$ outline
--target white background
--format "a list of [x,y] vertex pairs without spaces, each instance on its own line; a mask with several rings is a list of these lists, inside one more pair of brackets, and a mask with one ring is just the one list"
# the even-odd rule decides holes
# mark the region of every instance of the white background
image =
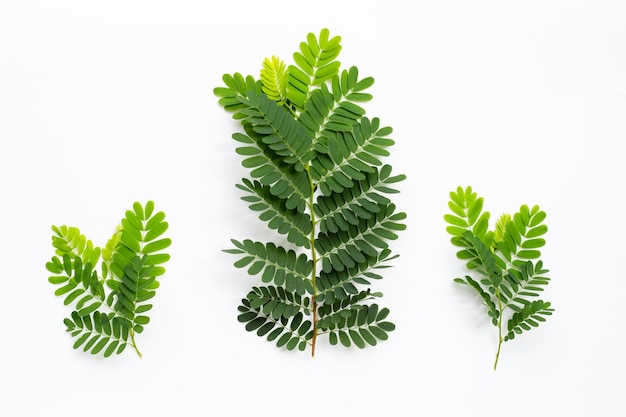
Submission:
[[[218,415],[579,416],[626,416],[626,344],[624,339],[626,158],[626,3],[622,1],[321,1],[305,3],[291,1],[173,2],[0,1],[0,213],[2,218],[0,309],[0,415],[11,416],[64,415]],[[300,42],[323,27],[342,37],[341,67],[358,66],[362,75],[376,78],[367,112],[393,127],[396,144],[387,162],[407,177],[394,201],[408,214],[407,229],[391,247],[401,256],[375,285],[397,326],[389,341],[363,350],[332,347],[322,338],[314,359],[307,353],[285,351],[245,330],[236,319],[238,302],[260,280],[232,267],[233,257],[222,252],[231,238],[275,239],[242,201],[234,185],[245,173],[230,136],[239,126],[220,108],[212,91],[224,73],[258,74],[263,58],[276,54],[289,63]],[[77,225],[96,244],[103,245],[131,203],[150,199],[168,215],[172,257],[154,302],[151,322],[137,340],[144,356],[141,360],[130,350],[109,360],[74,350],[61,320],[71,311],[54,295],[44,265],[52,254],[50,225]],[[517,210],[521,204],[539,204],[547,213],[548,234],[543,259],[552,279],[543,298],[552,302],[557,312],[545,324],[503,346],[498,371],[492,369],[497,336],[477,298],[451,281],[465,272],[445,231],[448,193],[459,185],[473,185],[493,217]]]

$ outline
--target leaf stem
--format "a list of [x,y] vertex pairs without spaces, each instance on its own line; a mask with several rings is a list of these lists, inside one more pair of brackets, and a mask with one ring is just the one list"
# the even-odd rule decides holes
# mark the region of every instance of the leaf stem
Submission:
[[311,247],[312,270],[311,273],[311,281],[313,289],[313,293],[311,297],[312,319],[312,331],[313,333],[311,343],[311,356],[314,357],[318,330],[317,325],[318,318],[317,317],[317,304],[316,300],[317,290],[316,284],[317,266],[317,254],[315,246],[316,228],[316,221],[314,207],[314,196],[315,186],[310,171],[310,165],[305,165],[305,171],[309,180],[310,192],[309,200],[307,204],[310,214],[312,227],[309,240]]
[[298,116],[298,114],[294,106],[291,102],[286,101],[284,102],[283,103],[284,107],[287,108],[287,109],[292,115],[293,116],[297,118]]
[[498,303],[499,308],[498,327],[498,345],[494,365],[494,371],[496,371],[499,357],[502,343],[503,342],[502,331],[502,321],[503,311],[499,287],[496,290],[496,296]]
[[131,342],[131,346],[134,348],[140,359],[142,358],[142,355],[137,346],[135,340],[134,335],[135,337],[135,333],[133,329],[130,330]]

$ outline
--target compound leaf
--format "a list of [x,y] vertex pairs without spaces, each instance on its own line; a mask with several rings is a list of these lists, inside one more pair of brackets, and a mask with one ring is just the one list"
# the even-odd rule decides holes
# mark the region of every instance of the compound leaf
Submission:
[[289,73],[287,89],[287,97],[292,104],[297,108],[303,110],[308,101],[313,87],[318,86],[329,80],[338,73],[341,64],[336,60],[341,50],[341,38],[337,36],[330,38],[328,29],[323,28],[317,38],[312,32],[308,34],[306,42],[301,42],[299,52],[294,52],[293,57],[295,64],[289,66]]
[[[455,278],[454,281],[461,284],[467,284],[477,292],[487,307],[487,311],[492,323],[498,328],[499,337],[494,370],[497,366],[502,343],[513,339],[521,333],[539,325],[554,311],[549,302],[534,300],[549,282],[550,278],[545,275],[548,271],[539,258],[541,254],[539,250],[547,243],[543,237],[548,230],[544,223],[546,215],[537,205],[531,207],[523,204],[517,213],[500,215],[493,230],[489,230],[489,212],[483,210],[483,199],[474,192],[471,187],[458,187],[456,191],[451,191],[448,206],[451,212],[443,216],[448,225],[446,229],[451,236],[451,242],[454,246],[462,248],[457,252],[457,257],[466,263],[467,268],[482,276],[478,280],[466,275],[465,279]],[[505,329],[507,333],[503,336],[503,316],[509,312],[513,312]]]
[[507,323],[508,334],[505,337],[505,341],[512,340],[514,339],[516,335],[522,334],[522,332],[530,330],[546,320],[545,316],[553,315],[554,310],[549,302],[545,302],[541,300],[537,300],[529,303],[520,311],[514,313],[510,320]]
[[262,84],[262,91],[269,99],[277,102],[284,103],[286,99],[286,93],[288,81],[288,73],[286,63],[277,57],[273,56],[270,58],[266,58],[263,62],[263,68],[261,71],[260,76]]
[[[74,347],[93,354],[102,354],[106,357],[123,352],[127,345],[131,345],[141,357],[134,338],[135,333],[141,333],[150,320],[145,314],[153,307],[146,302],[154,297],[159,284],[156,278],[165,272],[163,264],[169,260],[169,254],[162,252],[170,246],[171,240],[163,236],[168,228],[164,212],[155,212],[153,201],[148,201],[145,205],[135,202],[132,209],[127,211],[116,231],[102,250],[91,243],[75,227],[53,226],[52,243],[56,253],[46,265],[46,269],[53,274],[47,280],[56,287],[55,295],[64,297],[63,304],[74,307],[70,317],[64,320],[68,332],[75,338]],[[101,260],[101,268],[96,267]],[[97,275],[100,268],[102,275]]]
[[[236,73],[222,77],[225,85],[214,90],[220,104],[240,121],[242,130],[231,135],[237,143],[235,152],[242,157],[241,164],[250,174],[236,186],[245,194],[241,197],[267,226],[278,233],[282,243],[231,239],[232,247],[223,251],[235,256],[234,266],[260,278],[264,286],[254,286],[239,306],[238,320],[250,331],[287,350],[304,350],[308,345],[314,355],[317,336],[327,334],[331,343],[362,348],[386,339],[395,326],[383,318],[389,312],[384,308],[377,317],[378,306],[370,301],[383,296],[367,288],[382,277],[380,273],[396,255],[392,255],[390,245],[405,228],[406,213],[397,210],[389,197],[399,191],[396,187],[406,176],[394,172],[384,161],[393,145],[392,128],[381,124],[380,119],[367,116],[362,104],[372,99],[368,91],[375,81],[372,77],[360,77],[357,66],[342,70],[337,59],[341,50],[340,37],[332,37],[326,28],[317,36],[310,32],[289,64],[274,56],[263,61],[259,80]],[[64,266],[56,263],[50,266],[56,271]]]

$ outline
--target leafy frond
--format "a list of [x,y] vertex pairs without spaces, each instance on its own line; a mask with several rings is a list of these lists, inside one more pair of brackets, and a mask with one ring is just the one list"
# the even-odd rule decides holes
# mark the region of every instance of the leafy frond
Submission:
[[502,291],[501,297],[505,307],[510,307],[513,311],[518,312],[529,302],[527,297],[538,297],[544,286],[548,285],[550,278],[544,275],[550,271],[543,268],[543,264],[541,260],[535,264],[531,261],[527,261],[519,266],[519,268],[511,268],[505,276],[504,285],[501,287]]
[[308,293],[313,294],[313,287],[309,277],[314,265],[305,254],[298,255],[294,250],[287,250],[270,242],[266,244],[249,240],[239,241],[232,239],[231,241],[236,248],[225,251],[232,254],[243,255],[234,265],[238,268],[248,267],[247,272],[251,275],[262,273],[261,280],[265,283],[273,282],[276,286],[284,286],[286,290],[301,295]]
[[340,230],[347,231],[350,225],[358,225],[362,219],[367,220],[377,215],[380,211],[380,205],[390,204],[391,200],[382,194],[389,194],[398,193],[398,189],[392,188],[393,184],[403,181],[407,177],[403,175],[391,176],[391,166],[385,165],[379,170],[375,168],[362,180],[357,182],[352,188],[346,189],[341,193],[336,193],[329,196],[319,196],[314,207],[320,226],[320,231],[324,233],[328,232],[335,233]]
[[[452,245],[464,247],[462,239],[463,234],[469,230],[489,247],[493,238],[493,233],[488,230],[489,226],[490,212],[483,212],[483,205],[484,199],[475,193],[471,186],[466,188],[458,187],[456,191],[450,192],[450,199],[448,206],[452,213],[444,215],[444,219],[449,225],[445,230],[452,235],[451,241]],[[461,250],[458,256],[463,256]]]
[[102,277],[105,281],[108,278],[113,278],[112,271],[110,276],[111,267],[120,244],[122,233],[122,226],[118,225],[115,232],[107,242],[102,249]]
[[394,141],[387,136],[393,131],[390,127],[380,127],[380,122],[378,118],[369,119],[364,116],[356,126],[349,132],[339,132],[327,141],[327,156],[320,155],[312,164],[312,175],[318,184],[323,195],[329,196],[333,193],[342,193],[344,189],[353,187],[355,182],[365,179],[367,174],[372,172],[374,167],[383,165],[380,158],[390,155],[387,148],[393,145]]
[[310,240],[309,235],[312,229],[311,218],[309,214],[291,210],[286,207],[286,200],[278,198],[271,193],[269,186],[264,185],[257,181],[250,181],[249,179],[243,178],[241,184],[237,184],[237,188],[241,189],[248,194],[241,199],[251,204],[249,206],[251,210],[260,212],[259,219],[267,222],[270,229],[275,230],[280,234],[287,236],[287,240],[299,247],[310,248]]
[[[248,130],[249,135],[238,133],[233,134],[233,139],[245,145],[235,149],[238,154],[246,156],[242,163],[245,168],[251,169],[250,175],[262,184],[270,187],[270,193],[279,198],[285,200],[285,206],[289,209],[295,209],[301,213],[305,211],[306,202],[311,193],[310,184],[307,174],[303,171],[297,171],[294,165],[284,163],[282,157],[277,157],[267,145],[263,144],[257,134]],[[250,135],[255,136],[254,140]]]
[[247,97],[239,100],[248,106],[240,111],[246,115],[245,122],[250,124],[253,131],[260,135],[262,142],[268,146],[278,156],[282,157],[282,163],[294,165],[297,171],[302,171],[307,162],[311,147],[311,139],[305,135],[305,130],[291,115],[286,109],[264,95],[255,95],[251,93]]
[[545,316],[550,316],[554,311],[550,303],[541,300],[537,300],[530,303],[526,304],[522,310],[513,314],[507,325],[508,332],[504,339],[505,341],[512,340],[518,335],[525,331],[531,330],[534,327],[538,327],[539,323],[546,321]]
[[[132,210],[128,210],[117,229],[102,251],[90,243],[76,228],[54,227],[52,239],[56,254],[46,265],[47,270],[53,274],[47,280],[52,284],[58,286],[54,295],[63,297],[65,306],[73,305],[74,309],[70,318],[65,319],[67,330],[76,339],[74,347],[96,354],[102,352],[106,358],[114,353],[120,354],[129,343],[140,354],[134,339],[135,334],[141,333],[150,320],[146,313],[153,308],[147,301],[153,298],[159,285],[156,278],[165,272],[163,265],[170,257],[162,251],[171,245],[171,240],[162,236],[168,228],[164,213],[154,211],[154,203],[150,201],[144,206],[135,202]],[[98,275],[100,253],[102,253],[101,268],[102,276]]]
[[483,289],[479,283],[469,276],[465,276],[464,280],[456,277],[455,282],[460,283],[467,284],[475,290],[482,300],[488,311],[488,314],[491,318],[493,326],[498,326],[498,319],[500,315],[500,311],[494,300],[496,297]]
[[320,329],[328,329],[341,320],[341,317],[346,318],[351,316],[354,311],[360,308],[368,302],[376,298],[380,297],[380,294],[372,293],[370,288],[354,294],[340,300],[338,299],[331,303],[325,303],[318,308],[318,311],[320,318],[318,325]]
[[66,254],[72,258],[77,256],[81,258],[84,263],[90,263],[95,266],[100,258],[101,250],[99,247],[93,245],[92,241],[87,239],[77,227],[69,227],[64,225],[59,227],[52,226],[53,233],[52,240],[52,244],[55,249],[56,256],[62,257]]
[[95,311],[89,315],[81,316],[77,312],[73,312],[70,318],[65,318],[66,331],[70,333],[76,340],[73,346],[74,349],[82,348],[84,352],[89,352],[94,355],[102,352],[105,358],[115,354],[121,354],[125,349],[128,343],[129,335],[128,324],[122,318],[113,316],[111,317],[98,311]]
[[268,341],[275,342],[278,347],[283,347],[289,350],[297,349],[301,351],[305,350],[308,342],[311,340],[312,336],[310,320],[304,320],[303,312],[299,312],[289,318],[282,316],[275,318],[273,314],[264,314],[261,306],[255,308],[251,306],[251,301],[247,299],[242,299],[242,303],[238,308],[239,313],[238,317],[238,321],[246,324],[245,327],[247,331],[251,332],[255,331],[258,336],[265,337]]
[[464,258],[468,269],[475,269],[485,277],[480,283],[487,285],[492,294],[498,289],[502,280],[503,272],[497,262],[497,258],[482,241],[471,232],[467,230],[462,236],[466,249],[463,253],[468,257]]
[[390,267],[387,263],[392,260],[398,257],[398,255],[392,256],[390,249],[383,249],[378,256],[366,256],[365,261],[358,264],[351,268],[347,268],[342,271],[332,270],[329,272],[322,271],[316,281],[318,292],[316,299],[318,303],[331,304],[337,300],[341,301],[360,292],[356,285],[370,285],[370,280],[378,280],[382,278],[375,270]]
[[62,263],[59,258],[55,256],[46,264],[46,268],[55,275],[49,276],[48,281],[52,284],[61,286],[55,292],[55,296],[64,296],[64,306],[76,301],[76,308],[79,316],[84,316],[90,314],[98,309],[104,301],[105,297],[105,293],[103,284],[90,262],[83,265],[81,257],[77,256],[72,259],[68,253],[63,255]]
[[132,325],[133,330],[137,333],[141,333],[144,327],[150,320],[148,316],[142,314],[152,309],[152,305],[145,302],[155,297],[155,289],[158,288],[158,282],[154,273],[155,266],[147,263],[148,255],[143,255],[141,258],[136,255],[126,267],[119,283],[115,287],[117,302],[115,309],[123,317],[127,319]]
[[116,252],[110,267],[115,277],[106,281],[110,286],[113,281],[119,280],[124,274],[128,265],[137,257],[141,258],[146,255],[146,265],[154,266],[152,272],[154,276],[164,275],[165,269],[162,265],[170,259],[169,254],[162,252],[171,245],[171,239],[162,237],[170,225],[165,221],[165,214],[161,211],[154,213],[154,205],[153,201],[148,201],[144,207],[138,202],[133,204],[133,210],[127,210],[121,224],[121,232],[119,244],[116,248]]
[[496,247],[502,254],[507,261],[517,267],[524,264],[528,260],[538,259],[541,255],[540,250],[545,244],[545,240],[542,236],[547,232],[548,228],[543,222],[547,214],[536,205],[531,209],[526,205],[522,205],[519,212],[515,213],[512,218],[509,219],[504,228],[505,232]]
[[351,268],[366,261],[366,256],[378,257],[380,250],[387,249],[389,245],[388,241],[398,239],[396,232],[407,228],[402,222],[407,216],[402,212],[395,213],[396,207],[394,203],[386,205],[380,205],[380,209],[376,216],[369,219],[364,219],[360,221],[358,226],[350,226],[347,231],[339,231],[335,233],[320,233],[316,242],[316,246],[320,255],[323,271],[328,273],[332,270],[342,271],[346,268]]
[[286,93],[288,81],[288,73],[286,63],[277,57],[273,56],[270,58],[265,58],[263,62],[263,68],[260,73],[260,76],[262,84],[262,91],[266,94],[269,99],[283,104],[286,100]]
[[358,68],[353,66],[348,70],[343,70],[341,74],[333,77],[330,87],[323,83],[318,88],[313,90],[304,110],[299,115],[298,119],[306,129],[308,136],[312,138],[314,147],[319,153],[326,154],[328,139],[334,136],[339,132],[349,132],[367,112],[358,103],[371,100],[372,96],[364,92],[373,85],[374,79],[370,77],[359,79]]
[[307,34],[307,41],[300,43],[300,51],[293,54],[295,65],[289,65],[288,77],[287,97],[292,104],[297,108],[303,110],[310,96],[312,88],[321,84],[329,80],[338,73],[341,64],[336,60],[341,50],[341,38],[337,36],[330,38],[328,29],[322,29],[318,38],[312,33]]
[[274,243],[231,239],[234,246],[224,251],[237,256],[234,267],[246,269],[249,275],[257,276],[268,286],[256,287],[241,301],[239,320],[251,331],[289,349],[303,349],[309,344],[314,356],[317,336],[323,333],[319,324],[330,320],[336,328],[325,327],[326,332],[334,341],[345,338],[360,347],[385,339],[393,325],[375,317],[355,315],[353,321],[335,322],[333,317],[352,317],[350,310],[369,311],[364,302],[383,295],[368,288],[393,258],[389,245],[405,227],[406,214],[397,210],[389,195],[399,192],[394,185],[406,179],[405,175],[395,173],[383,162],[395,141],[390,138],[392,128],[381,125],[380,118],[367,116],[363,104],[372,99],[367,89],[375,83],[372,77],[360,77],[357,67],[341,70],[337,57],[341,49],[340,37],[330,37],[328,29],[322,29],[319,36],[309,33],[290,65],[274,56],[263,61],[260,81],[239,74],[223,76],[226,86],[214,90],[221,104],[241,121],[241,131],[231,135],[237,143],[236,151],[242,158],[242,166],[249,170],[249,176],[235,186],[245,193],[242,198],[266,225],[286,238],[286,248]]
[[[544,235],[548,228],[542,223],[547,215],[536,206],[530,208],[526,205],[522,205],[519,212],[512,215],[504,214],[499,217],[493,231],[488,230],[489,212],[483,212],[483,199],[474,192],[471,187],[458,187],[456,191],[451,192],[448,206],[452,212],[443,216],[448,225],[446,229],[451,236],[451,244],[462,248],[457,253],[457,257],[466,263],[467,268],[481,275],[480,279],[475,280],[468,276],[464,279],[456,278],[455,282],[469,285],[479,294],[487,308],[491,321],[498,329],[498,346],[494,366],[496,370],[502,343],[514,339],[515,335],[535,327],[554,311],[548,302],[529,299],[537,297],[550,280],[545,274],[549,271],[543,267],[539,249],[545,245]],[[503,317],[509,310],[513,313],[507,324],[508,333],[503,337]]]
[[497,220],[496,225],[494,232],[493,244],[496,245],[501,242],[505,240],[507,233],[507,227],[511,220],[510,214],[506,213],[501,215],[499,219]]
[[217,87],[213,90],[215,95],[219,97],[218,103],[227,111],[233,113],[233,119],[240,120],[246,116],[239,111],[242,109],[247,107],[239,99],[247,97],[249,92],[256,94],[262,93],[263,87],[261,81],[257,80],[252,75],[244,76],[238,72],[234,74],[226,74],[221,78],[226,86]]
[[358,297],[346,299],[351,302],[346,305],[345,301],[333,303],[328,310],[330,310],[329,314],[323,315],[319,323],[320,329],[329,335],[329,341],[331,345],[336,345],[339,341],[344,347],[349,347],[353,344],[359,348],[363,348],[367,345],[375,346],[380,341],[388,340],[388,333],[395,330],[395,325],[386,319],[390,311],[386,308],[379,308],[378,304],[358,304]]
[[267,316],[271,316],[275,319],[279,319],[283,317],[287,319],[296,315],[299,311],[303,311],[305,315],[310,315],[310,297],[303,297],[297,293],[286,290],[282,287],[267,286],[265,287],[253,287],[246,297],[249,300],[251,308],[259,308],[262,313]]

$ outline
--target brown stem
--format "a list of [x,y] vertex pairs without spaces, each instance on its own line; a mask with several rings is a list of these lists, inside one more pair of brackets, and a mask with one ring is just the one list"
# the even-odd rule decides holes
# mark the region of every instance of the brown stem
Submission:
[[312,348],[311,356],[314,357],[315,351],[318,327],[317,329],[317,306],[316,297],[317,293],[316,280],[317,268],[316,268],[318,259],[315,246],[316,230],[316,221],[314,207],[314,193],[315,189],[312,177],[310,171],[308,164],[305,168],[309,181],[310,191],[308,206],[310,212],[312,228],[310,235],[311,254],[312,262],[311,281],[313,289],[313,293],[311,297],[311,301],[313,322],[312,324],[313,328],[313,334],[311,342]]

